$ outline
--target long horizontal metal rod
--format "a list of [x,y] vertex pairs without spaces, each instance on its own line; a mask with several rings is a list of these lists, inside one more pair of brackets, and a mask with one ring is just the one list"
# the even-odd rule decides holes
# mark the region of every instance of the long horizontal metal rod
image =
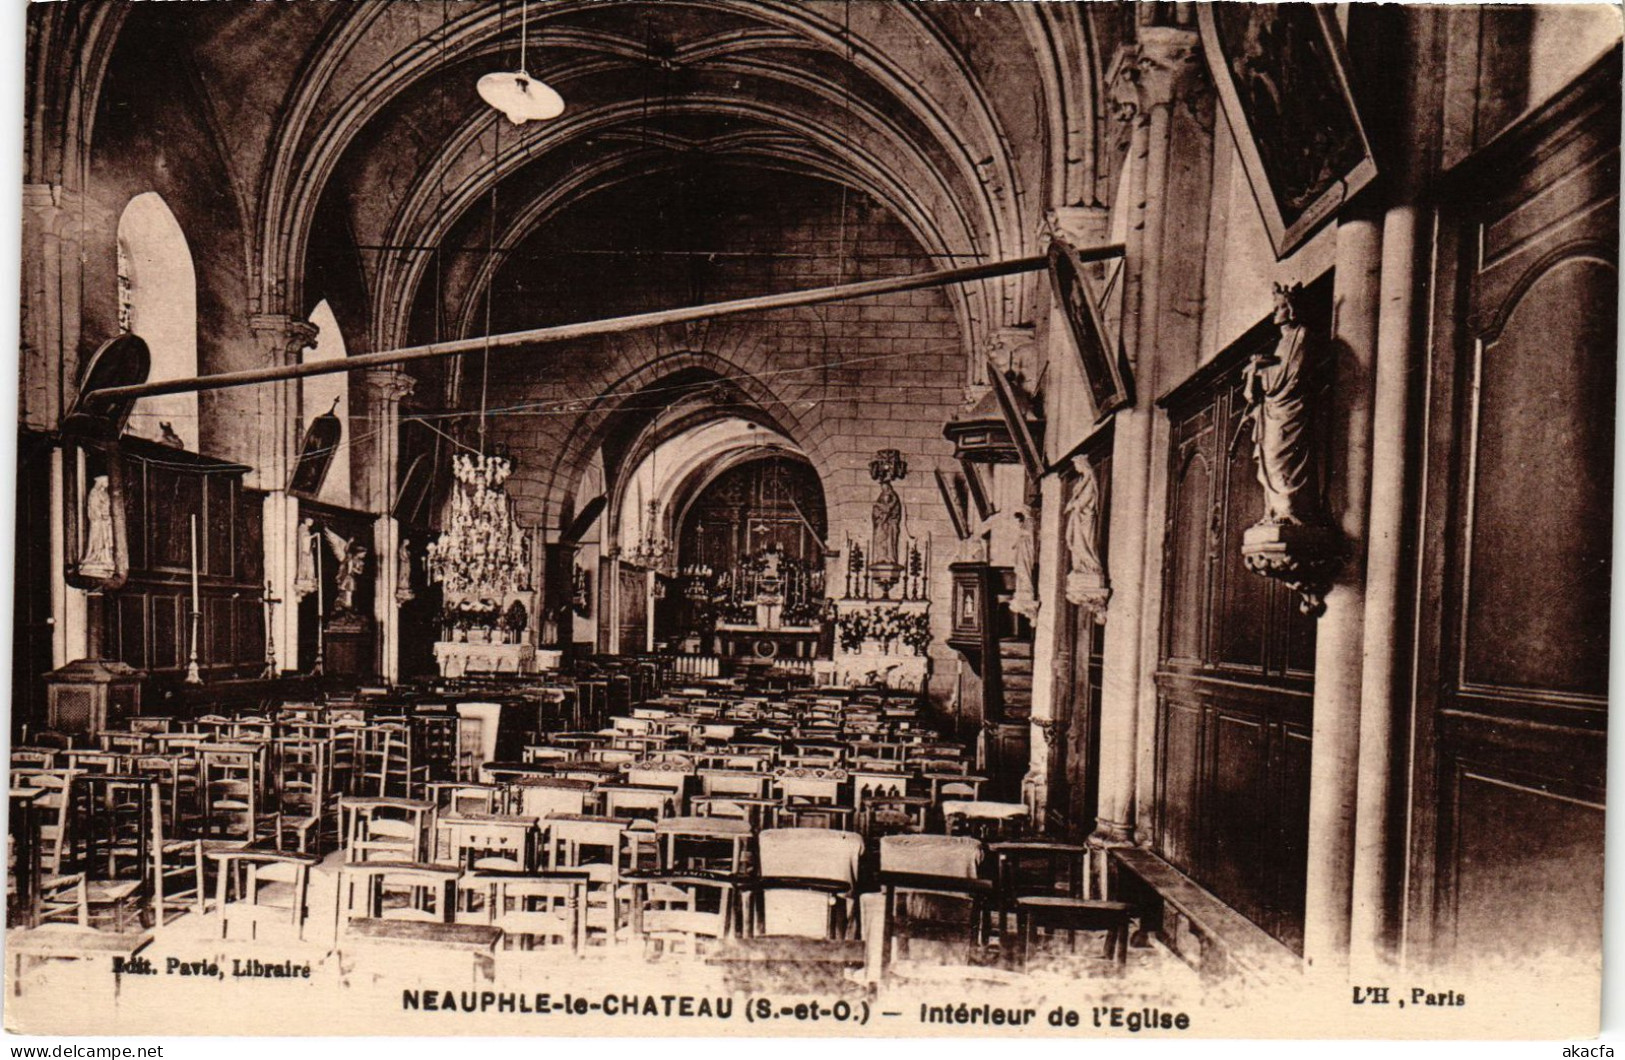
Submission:
[[[806,306],[987,279],[1045,269],[1048,259],[1040,255],[997,262],[700,305],[395,349],[337,359],[106,388],[83,395],[98,402],[220,389],[322,375],[521,346],[559,343],[597,336],[748,313]],[[1080,249],[1077,257],[1086,262],[1112,259],[1123,254],[1121,243]]]

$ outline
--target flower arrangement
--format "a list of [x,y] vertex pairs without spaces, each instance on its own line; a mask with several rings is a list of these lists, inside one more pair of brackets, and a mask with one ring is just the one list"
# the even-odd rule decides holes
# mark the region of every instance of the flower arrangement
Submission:
[[488,600],[463,599],[446,605],[442,610],[440,617],[441,624],[448,628],[466,631],[472,629],[496,629],[502,614],[498,604]]
[[924,655],[933,638],[931,634],[928,615],[923,612],[906,612],[897,606],[887,607],[859,608],[837,612],[836,621],[837,636],[842,650],[855,654],[861,652],[867,641],[878,641],[882,646],[882,650],[889,653],[894,642],[901,642],[918,655]]

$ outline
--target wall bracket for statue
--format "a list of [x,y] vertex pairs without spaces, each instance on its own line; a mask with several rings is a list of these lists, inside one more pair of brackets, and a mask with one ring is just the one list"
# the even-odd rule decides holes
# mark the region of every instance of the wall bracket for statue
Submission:
[[1247,404],[1244,422],[1250,424],[1258,479],[1264,491],[1265,510],[1261,519],[1243,532],[1242,553],[1245,566],[1256,574],[1282,582],[1300,597],[1300,611],[1314,618],[1325,612],[1325,597],[1346,556],[1342,535],[1326,516],[1318,472],[1317,430],[1329,412],[1324,394],[1313,386],[1315,344],[1298,311],[1302,285],[1276,286],[1273,322],[1280,327],[1280,338],[1273,351],[1254,354],[1244,372],[1243,391]]

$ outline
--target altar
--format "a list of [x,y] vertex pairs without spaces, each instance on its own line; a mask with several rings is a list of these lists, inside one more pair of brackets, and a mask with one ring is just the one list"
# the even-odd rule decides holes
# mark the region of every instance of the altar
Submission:
[[434,645],[434,654],[442,676],[449,678],[489,674],[525,674],[538,672],[537,648],[529,643],[476,643],[440,641]]
[[713,653],[724,658],[764,662],[783,659],[810,660],[816,657],[822,630],[818,625],[769,627],[752,624],[718,622],[715,628]]

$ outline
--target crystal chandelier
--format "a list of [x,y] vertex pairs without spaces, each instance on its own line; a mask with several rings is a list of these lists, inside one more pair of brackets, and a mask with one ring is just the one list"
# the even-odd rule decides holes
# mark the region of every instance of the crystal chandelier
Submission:
[[647,520],[641,537],[637,544],[627,555],[629,562],[647,569],[665,572],[670,565],[675,550],[660,531],[659,522],[659,503],[652,499],[647,506]]
[[503,485],[512,472],[512,461],[502,456],[459,454],[453,458],[453,473],[459,484],[451,496],[444,532],[426,550],[426,563],[430,580],[441,584],[447,597],[501,600],[507,594],[530,591],[530,540],[515,519],[513,504]]

